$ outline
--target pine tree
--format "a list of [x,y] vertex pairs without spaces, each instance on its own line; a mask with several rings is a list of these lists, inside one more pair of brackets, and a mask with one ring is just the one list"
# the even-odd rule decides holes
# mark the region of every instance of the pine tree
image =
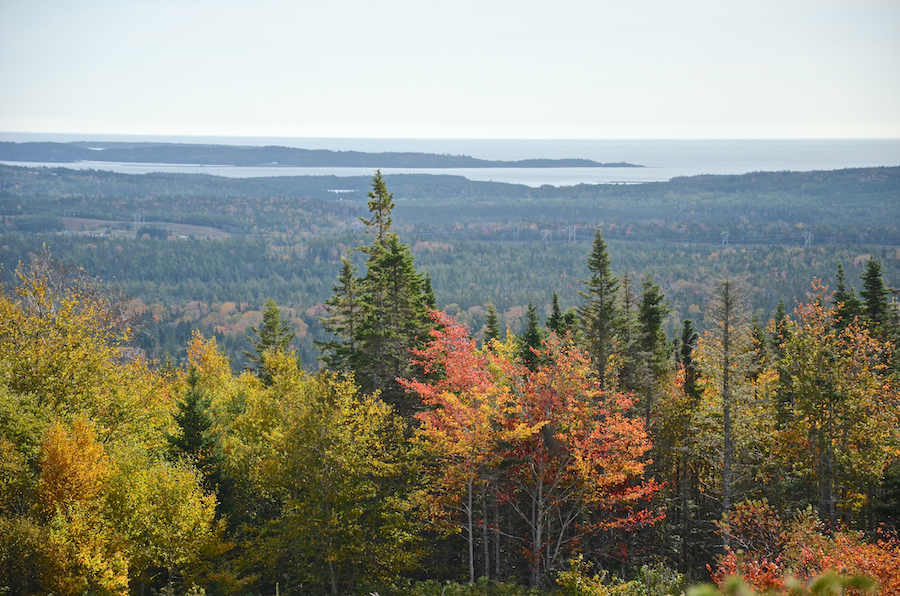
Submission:
[[539,325],[539,319],[536,308],[530,300],[526,316],[526,328],[520,340],[520,357],[522,361],[530,370],[534,371],[540,363],[539,357],[534,350],[540,350],[543,337]]
[[855,290],[852,285],[848,289],[842,264],[838,261],[836,276],[836,290],[833,296],[832,303],[835,307],[838,318],[837,323],[840,329],[843,329],[857,317],[861,314],[862,306],[856,294]]
[[368,194],[369,199],[368,206],[372,215],[371,219],[359,218],[368,227],[367,232],[373,232],[377,235],[372,246],[376,247],[383,244],[392,224],[391,212],[394,206],[393,199],[393,194],[388,192],[380,170],[376,170],[372,180],[372,190]]
[[329,341],[316,341],[316,346],[323,354],[321,359],[334,371],[350,372],[350,359],[357,350],[357,334],[362,318],[362,308],[360,281],[356,276],[357,267],[352,263],[352,254],[348,254],[342,257],[342,267],[338,277],[338,283],[333,288],[333,295],[325,302],[328,316],[319,318],[324,330],[334,335],[336,339]]
[[882,279],[883,271],[880,261],[876,259],[869,259],[865,273],[860,277],[863,281],[863,288],[860,292],[862,299],[862,314],[867,326],[873,334],[879,337],[884,337],[884,327],[889,309],[887,297],[888,291]]
[[486,311],[484,345],[487,346],[491,345],[492,340],[500,340],[499,316],[495,306],[494,306],[492,302],[488,304]]
[[642,353],[646,355],[647,371],[644,387],[645,393],[645,422],[649,427],[654,388],[662,381],[667,371],[671,370],[670,363],[671,345],[663,329],[663,321],[671,310],[665,301],[665,297],[659,285],[653,282],[652,278],[646,278],[642,285],[642,293],[638,311],[638,319],[640,330],[640,348]]
[[274,299],[268,298],[262,322],[258,328],[251,326],[251,331],[257,335],[256,339],[251,336],[250,340],[255,352],[243,352],[250,362],[256,364],[257,373],[266,380],[263,368],[266,353],[270,351],[286,351],[295,335],[290,329],[289,323],[281,317],[280,311]]
[[609,253],[601,231],[598,228],[587,263],[591,276],[588,280],[581,280],[587,289],[579,292],[586,300],[579,310],[579,322],[585,346],[592,359],[602,388],[606,380],[608,363],[613,351],[613,342],[618,316],[617,294],[618,282],[611,272]]
[[355,276],[356,270],[349,257],[345,259],[334,295],[327,301],[329,315],[322,319],[323,327],[334,335],[336,339],[316,344],[323,353],[322,359],[330,366],[339,370],[354,372],[362,389],[367,392],[380,391],[382,399],[394,406],[404,415],[411,415],[417,407],[395,379],[412,376],[411,350],[422,346],[433,328],[429,312],[436,303],[429,277],[417,273],[409,246],[401,243],[397,234],[391,230],[393,201],[379,170],[373,178],[369,204],[371,218],[362,220],[375,235],[372,244],[358,249],[368,256],[365,275],[360,279]]
[[697,386],[697,382],[699,377],[697,368],[693,360],[693,352],[696,347],[698,335],[694,330],[691,319],[684,319],[681,336],[679,344],[678,357],[679,363],[684,367],[684,388],[685,394],[692,398],[696,399],[700,397],[700,392]]
[[187,379],[187,387],[182,400],[177,402],[178,410],[173,417],[178,429],[178,433],[168,438],[172,454],[178,457],[187,457],[202,473],[204,480],[204,488],[209,492],[215,492],[221,476],[220,472],[221,456],[218,452],[216,442],[212,433],[213,421],[209,413],[211,400],[199,386],[200,377],[196,368],[191,366]]
[[733,278],[723,278],[717,284],[710,311],[711,326],[709,349],[717,375],[716,384],[722,405],[723,432],[722,515],[727,516],[733,503],[732,495],[734,455],[733,409],[742,380],[747,374],[752,356],[752,343],[749,322],[749,291],[740,280]]
[[649,355],[642,350],[640,327],[638,312],[638,298],[633,289],[631,274],[626,273],[622,275],[620,283],[621,290],[620,294],[621,298],[616,329],[617,347],[621,368],[619,372],[618,389],[624,392],[634,392],[645,386],[645,380],[648,375],[648,359]]
[[362,281],[363,318],[357,331],[358,348],[351,358],[351,365],[364,391],[381,391],[383,399],[398,408],[405,414],[411,414],[414,409],[413,404],[406,403],[406,392],[396,382],[397,377],[412,377],[411,350],[424,344],[432,327],[427,310],[427,296],[423,277],[415,271],[412,256],[408,246],[401,244],[396,234],[387,234],[384,246],[371,254],[366,275]]
[[559,334],[560,332],[560,327],[563,322],[563,315],[559,305],[558,292],[554,290],[552,297],[552,309],[550,317],[548,317],[546,325],[549,331]]

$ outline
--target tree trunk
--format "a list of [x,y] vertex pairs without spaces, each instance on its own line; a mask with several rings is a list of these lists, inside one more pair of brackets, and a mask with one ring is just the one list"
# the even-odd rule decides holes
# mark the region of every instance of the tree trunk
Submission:
[[474,546],[473,511],[473,494],[474,490],[473,481],[471,477],[467,483],[467,520],[468,542],[469,572],[469,583],[473,585],[475,580],[474,573]]
[[485,484],[482,484],[481,492],[482,508],[482,539],[483,561],[483,577],[490,578],[490,555],[489,557],[490,545],[488,531],[488,522],[489,514],[487,498],[487,488]]

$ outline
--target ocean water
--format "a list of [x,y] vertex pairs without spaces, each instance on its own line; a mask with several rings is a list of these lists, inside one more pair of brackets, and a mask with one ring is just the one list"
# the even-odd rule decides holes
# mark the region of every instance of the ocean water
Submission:
[[[601,162],[626,162],[643,166],[639,168],[534,168],[441,169],[382,168],[383,174],[414,173],[461,175],[471,180],[494,181],[529,185],[620,184],[666,181],[679,176],[741,174],[757,171],[798,171],[829,170],[858,167],[900,166],[900,139],[806,140],[547,140],[300,138],[276,137],[200,137],[97,135],[67,135],[0,133],[1,141],[100,141],[165,142],[257,146],[274,145],[311,149],[350,150],[370,152],[417,152],[471,156],[482,159],[497,160],[585,158]],[[113,162],[81,162],[63,166],[131,173],[166,172],[203,173],[230,177],[284,176],[307,175],[364,176],[372,174],[373,168],[302,168],[285,166],[251,167],[117,163]],[[62,164],[29,164],[58,167]]]

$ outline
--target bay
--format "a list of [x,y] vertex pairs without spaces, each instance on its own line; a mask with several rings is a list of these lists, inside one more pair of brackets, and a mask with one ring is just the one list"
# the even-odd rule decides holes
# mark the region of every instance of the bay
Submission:
[[[43,135],[19,133],[0,133],[0,140],[21,142],[32,141],[76,141],[167,142],[255,146],[276,145],[309,149],[328,149],[336,151],[395,152],[416,152],[470,156],[489,160],[550,159],[583,158],[603,162],[627,162],[644,166],[636,168],[383,168],[383,174],[404,174],[460,175],[474,181],[489,181],[538,186],[544,185],[565,186],[580,184],[629,184],[669,180],[681,176],[742,174],[757,171],[799,171],[830,170],[859,167],[900,166],[900,139],[788,140],[513,140],[491,139],[361,139],[262,137],[178,137],[115,135]],[[147,164],[91,161],[69,164],[18,162],[5,162],[16,165],[77,168],[140,174],[153,172],[202,173],[227,177],[303,176],[371,176],[374,168],[306,168],[283,166],[240,167],[181,164]]]

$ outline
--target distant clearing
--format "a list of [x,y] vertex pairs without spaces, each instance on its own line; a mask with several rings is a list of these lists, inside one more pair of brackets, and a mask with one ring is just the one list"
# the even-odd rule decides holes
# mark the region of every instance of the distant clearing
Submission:
[[[63,218],[66,232],[78,235],[107,234],[111,238],[134,238],[135,233],[132,222],[77,218]],[[184,236],[200,239],[218,239],[227,238],[232,235],[219,229],[211,227],[177,223],[159,222],[151,222],[142,224],[165,229],[169,231],[170,235],[175,237]]]

